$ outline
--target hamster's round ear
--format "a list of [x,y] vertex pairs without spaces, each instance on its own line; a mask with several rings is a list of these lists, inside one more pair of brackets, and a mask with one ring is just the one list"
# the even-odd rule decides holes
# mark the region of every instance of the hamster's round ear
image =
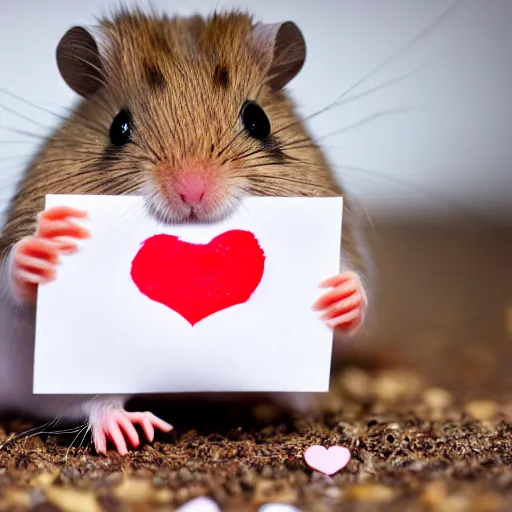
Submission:
[[268,77],[267,82],[274,90],[280,90],[292,80],[299,72],[302,68],[304,64],[306,56],[306,44],[302,33],[295,23],[288,21],[283,23],[269,24],[258,23],[254,26],[253,33],[253,37],[257,50],[261,54],[265,56]]
[[93,94],[102,86],[103,80],[103,68],[97,44],[91,34],[85,28],[76,26],[68,30],[59,42],[56,53],[57,64],[62,77],[70,88],[83,97],[87,97]]

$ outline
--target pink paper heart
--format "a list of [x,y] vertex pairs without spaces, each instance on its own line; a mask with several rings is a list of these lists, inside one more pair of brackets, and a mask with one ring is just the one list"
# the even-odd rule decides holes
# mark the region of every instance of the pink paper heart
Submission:
[[333,446],[328,449],[319,445],[314,445],[307,449],[304,455],[305,460],[310,467],[329,476],[339,471],[347,465],[351,457],[350,451],[347,448],[339,446]]

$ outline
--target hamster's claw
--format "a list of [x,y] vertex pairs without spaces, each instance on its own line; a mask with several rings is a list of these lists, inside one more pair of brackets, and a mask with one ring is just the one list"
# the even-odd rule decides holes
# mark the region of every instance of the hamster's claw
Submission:
[[38,223],[34,235],[23,238],[14,246],[11,271],[11,278],[12,288],[16,298],[22,301],[34,302],[36,297],[38,285],[55,279],[57,266],[60,260],[60,254],[71,253],[77,250],[76,240],[90,237],[88,230],[73,222],[70,218],[84,218],[87,213],[68,207],[52,207],[38,214]]
[[120,455],[126,455],[128,451],[126,439],[128,440],[130,445],[135,448],[139,446],[140,442],[139,436],[134,426],[136,423],[141,426],[148,441],[152,442],[154,438],[154,429],[156,428],[164,432],[169,432],[173,427],[150,412],[128,412],[124,410],[111,409],[104,412],[98,424],[92,424],[92,430],[93,440],[96,451],[100,454],[106,454],[107,448],[107,438],[112,441]]
[[323,288],[331,288],[331,290],[322,295],[313,305],[313,310],[322,311],[321,319],[324,320],[329,327],[344,331],[348,336],[356,333],[362,325],[367,303],[366,293],[359,277],[354,271],[346,271],[324,281],[319,285]]

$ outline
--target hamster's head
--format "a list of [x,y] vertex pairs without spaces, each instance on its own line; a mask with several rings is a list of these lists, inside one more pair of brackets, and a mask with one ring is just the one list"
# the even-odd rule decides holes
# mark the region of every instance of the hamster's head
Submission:
[[293,22],[270,24],[254,23],[249,15],[236,12],[216,14],[211,17],[169,18],[122,10],[115,17],[100,20],[96,35],[81,27],[73,27],[62,37],[57,50],[57,63],[64,81],[84,99],[61,132],[67,151],[81,154],[74,172],[85,176],[80,181],[81,193],[144,194],[149,212],[164,222],[180,222],[188,220],[215,221],[229,215],[245,195],[284,196],[316,196],[337,195],[336,185],[320,150],[311,140],[283,89],[303,67],[306,51],[304,37]]

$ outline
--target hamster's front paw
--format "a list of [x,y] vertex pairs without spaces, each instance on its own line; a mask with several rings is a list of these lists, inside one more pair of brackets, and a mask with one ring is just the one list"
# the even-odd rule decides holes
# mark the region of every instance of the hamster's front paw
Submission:
[[367,304],[367,299],[362,282],[358,274],[352,271],[346,271],[324,281],[319,285],[323,288],[331,288],[331,290],[322,295],[313,305],[313,309],[323,312],[321,319],[325,321],[328,326],[335,329],[343,331],[346,335],[353,335],[357,333],[363,322],[364,317]]
[[128,412],[123,409],[111,408],[107,408],[90,420],[93,441],[96,451],[100,454],[106,454],[107,448],[107,438],[112,441],[120,455],[126,455],[128,451],[126,439],[128,440],[131,446],[135,448],[139,446],[140,442],[139,436],[134,426],[136,423],[141,426],[148,441],[152,442],[154,438],[154,429],[156,428],[164,432],[170,432],[173,427],[150,412]]
[[73,222],[72,218],[83,218],[87,216],[86,212],[67,207],[52,207],[38,214],[38,222],[34,235],[26,237],[17,242],[13,248],[10,273],[11,289],[16,300],[23,303],[33,303],[36,299],[38,285],[56,279],[56,268],[60,261],[60,255],[75,252],[78,247],[76,241],[90,237],[87,229]]

